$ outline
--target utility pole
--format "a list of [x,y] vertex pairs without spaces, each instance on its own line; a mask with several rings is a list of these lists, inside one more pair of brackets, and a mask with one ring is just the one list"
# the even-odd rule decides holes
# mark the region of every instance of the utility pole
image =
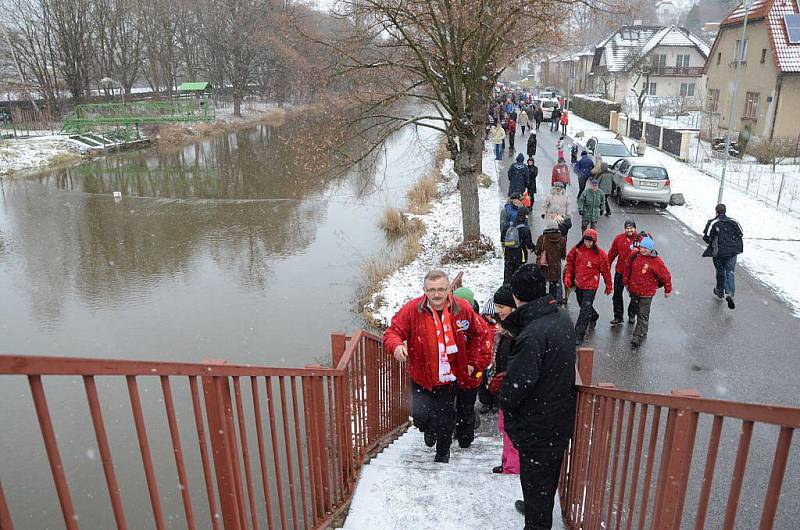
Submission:
[[742,63],[745,59],[744,54],[746,46],[746,34],[749,11],[752,0],[745,0],[744,7],[744,15],[741,39],[737,48],[736,65],[735,80],[732,97],[729,109],[728,120],[728,128],[725,136],[724,149],[724,159],[717,200],[717,204],[722,203],[726,172],[730,156],[729,152],[735,111],[741,75]]

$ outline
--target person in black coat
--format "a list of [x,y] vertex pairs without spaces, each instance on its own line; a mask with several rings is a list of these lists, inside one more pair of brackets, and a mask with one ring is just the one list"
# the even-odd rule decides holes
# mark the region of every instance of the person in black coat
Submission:
[[526,162],[528,171],[528,185],[527,187],[529,195],[531,199],[531,203],[533,203],[535,194],[537,190],[537,186],[538,168],[535,164],[533,157],[529,157]]
[[538,131],[540,125],[543,120],[544,122],[543,111],[541,107],[537,106],[534,112],[536,125],[536,130]]
[[526,164],[525,163],[525,156],[521,153],[519,153],[516,158],[516,162],[509,167],[508,172],[509,185],[508,190],[508,197],[515,193],[524,194],[528,189],[529,184],[528,180],[529,176],[529,172]]
[[516,509],[525,514],[525,530],[551,528],[553,507],[565,448],[573,433],[576,409],[575,370],[576,354],[574,329],[567,313],[559,309],[552,297],[546,294],[546,280],[542,271],[534,264],[526,264],[519,268],[511,279],[511,286],[517,309],[500,324],[514,337],[506,373],[499,395],[499,405],[504,414],[505,428],[520,456],[520,477],[524,500],[515,502]]
[[716,273],[716,285],[712,291],[719,299],[726,299],[729,309],[735,309],[735,271],[737,256],[743,252],[743,231],[739,223],[733,219],[726,216],[726,205],[718,204],[715,209],[717,216],[708,221],[703,232],[703,239],[708,245],[702,257],[712,257]]
[[504,254],[504,283],[508,282],[516,270],[522,265],[527,263],[529,252],[535,248],[528,224],[527,217],[529,212],[528,208],[522,206],[518,208],[516,218],[512,226],[516,227],[518,237],[518,241],[514,242],[509,241],[506,233],[503,238]]
[[536,155],[537,147],[537,135],[535,131],[532,131],[531,135],[528,137],[527,144],[527,154],[529,157],[533,157]]

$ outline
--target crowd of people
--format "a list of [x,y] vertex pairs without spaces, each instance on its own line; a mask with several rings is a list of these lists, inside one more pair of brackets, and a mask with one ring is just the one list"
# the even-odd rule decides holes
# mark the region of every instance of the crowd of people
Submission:
[[[490,108],[491,134],[497,158],[503,160],[506,138],[513,155],[517,123],[526,142],[527,161],[521,152],[508,170],[508,201],[500,212],[501,236],[505,262],[503,282],[481,310],[469,288],[453,289],[445,271],[432,270],[423,278],[423,294],[402,305],[384,334],[384,350],[408,365],[412,388],[412,413],[414,424],[424,435],[424,444],[435,449],[434,462],[448,464],[453,438],[464,449],[473,443],[476,420],[475,403],[480,395],[483,413],[497,410],[503,447],[500,464],[491,471],[495,473],[519,474],[524,498],[515,502],[515,508],[525,516],[525,530],[551,529],[553,508],[563,457],[574,428],[576,409],[575,370],[576,350],[600,316],[593,306],[602,281],[605,295],[613,295],[613,327],[628,322],[634,325],[630,344],[637,349],[647,336],[653,299],[660,288],[667,299],[673,292],[671,273],[657,251],[653,234],[639,230],[635,221],[629,218],[606,252],[600,245],[596,223],[609,212],[603,185],[607,166],[590,152],[583,152],[570,169],[564,158],[564,136],[558,144],[558,162],[552,170],[549,192],[541,208],[544,230],[534,238],[530,220],[537,190],[536,132],[542,120],[540,110],[524,101],[516,107],[510,99]],[[715,296],[727,299],[731,310],[734,306],[736,256],[742,252],[742,231],[721,203],[703,233],[708,246],[704,255],[713,258],[716,271]],[[572,225],[567,191],[574,168],[579,186],[577,208],[582,219],[580,238],[573,246],[566,243]],[[574,324],[565,306],[572,290],[580,309]],[[624,291],[630,299],[625,309]]]

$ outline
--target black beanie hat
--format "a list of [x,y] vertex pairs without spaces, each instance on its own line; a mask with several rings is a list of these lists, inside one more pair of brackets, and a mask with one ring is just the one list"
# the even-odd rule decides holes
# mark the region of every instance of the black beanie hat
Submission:
[[513,275],[511,281],[511,286],[513,294],[517,299],[523,302],[530,302],[546,295],[546,280],[543,273],[539,267],[533,264],[524,264]]
[[625,221],[624,226],[626,228],[630,227],[635,228],[636,228],[636,224],[635,221],[629,219]]
[[495,304],[499,304],[510,307],[515,308],[516,304],[513,297],[511,286],[508,284],[504,284],[496,291],[494,295],[493,300]]

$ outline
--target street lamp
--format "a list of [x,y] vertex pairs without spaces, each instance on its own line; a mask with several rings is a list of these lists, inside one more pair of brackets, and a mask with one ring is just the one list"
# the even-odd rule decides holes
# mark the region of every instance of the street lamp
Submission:
[[120,83],[109,77],[105,77],[100,80],[101,85],[112,87],[112,97],[113,95],[113,90],[114,86],[119,87],[121,92],[121,97],[123,106],[125,105],[124,92],[124,88]]
[[748,16],[752,0],[745,0],[744,5],[744,15],[741,39],[736,51],[736,66],[735,79],[732,97],[729,109],[727,129],[725,137],[724,148],[724,159],[722,171],[720,179],[720,184],[718,193],[717,204],[721,204],[723,196],[726,171],[730,155],[730,145],[733,122],[741,75],[742,63],[745,59],[744,54],[746,47],[746,36]]

